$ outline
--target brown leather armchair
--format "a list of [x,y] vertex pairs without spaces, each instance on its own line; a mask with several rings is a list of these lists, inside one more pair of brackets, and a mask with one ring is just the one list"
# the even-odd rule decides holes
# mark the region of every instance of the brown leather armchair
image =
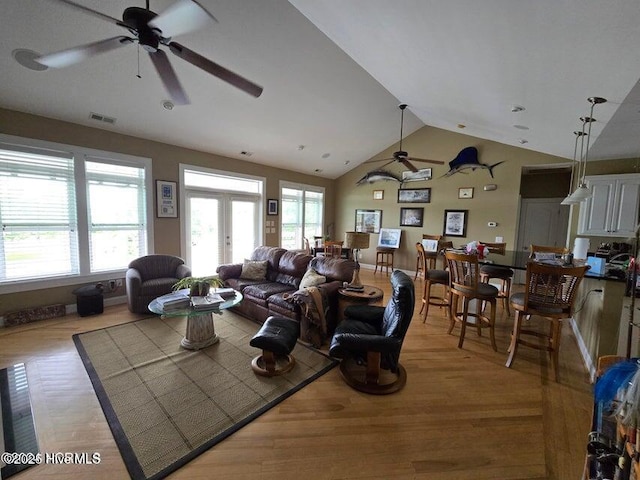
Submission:
[[179,257],[168,255],[155,254],[141,257],[130,262],[126,275],[126,288],[128,307],[131,312],[138,313],[149,313],[148,306],[151,301],[160,296],[171,292],[174,284],[180,279],[191,275],[191,269],[184,264],[184,260]]

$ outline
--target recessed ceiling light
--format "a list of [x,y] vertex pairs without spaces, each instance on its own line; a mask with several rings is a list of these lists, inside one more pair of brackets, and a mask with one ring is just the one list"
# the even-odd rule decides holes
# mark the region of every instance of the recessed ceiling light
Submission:
[[466,125],[462,124],[458,123],[460,124],[457,124],[457,128],[462,129],[466,128]]
[[247,151],[241,151],[240,154],[241,155],[249,157],[253,155],[253,152]]
[[329,158],[331,154],[329,153],[324,153],[322,156],[323,159]]
[[32,50],[26,49],[14,49],[12,53],[13,58],[21,65],[31,70],[38,71],[43,71],[48,69],[48,67],[39,63],[34,60],[42,55]]
[[174,104],[170,101],[166,100],[167,101],[163,101],[162,106],[163,104],[163,108],[164,108],[167,110],[171,110],[174,108]]
[[324,170],[318,168],[314,170],[314,172],[319,173],[320,173]]
[[517,124],[513,125],[514,128],[522,130],[529,130],[529,127],[523,125]]
[[299,152],[300,151],[304,150],[305,146],[306,145],[299,145],[298,148]]
[[517,141],[521,144],[525,144],[528,143],[528,140],[524,139],[520,139]]
[[518,105],[513,105],[511,108],[511,112],[515,113],[520,112],[525,110],[525,107]]

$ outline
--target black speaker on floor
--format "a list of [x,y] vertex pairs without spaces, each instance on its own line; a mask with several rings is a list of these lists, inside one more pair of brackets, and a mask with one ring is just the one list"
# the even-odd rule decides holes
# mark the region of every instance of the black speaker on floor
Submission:
[[72,291],[77,297],[77,312],[81,317],[103,313],[104,309],[103,294],[103,288],[101,284],[84,286]]

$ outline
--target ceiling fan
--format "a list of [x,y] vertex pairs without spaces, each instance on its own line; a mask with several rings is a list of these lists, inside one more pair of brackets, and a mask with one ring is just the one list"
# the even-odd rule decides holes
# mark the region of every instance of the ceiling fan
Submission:
[[75,64],[92,56],[110,51],[129,44],[136,42],[148,53],[157,72],[174,103],[180,105],[188,104],[189,100],[166,54],[159,48],[161,44],[167,47],[174,54],[188,62],[255,97],[259,97],[264,89],[260,86],[208,59],[180,44],[172,41],[172,37],[198,29],[212,22],[217,22],[214,16],[195,0],[179,0],[159,15],[149,9],[149,0],[146,0],[146,8],[130,7],[125,9],[120,20],[69,0],[55,0],[59,2],[124,28],[128,30],[132,36],[117,36],[57,52],[44,55],[35,59],[38,63],[54,68],[61,68]]
[[373,160],[369,160],[362,163],[371,163],[388,160],[388,162],[380,167],[378,168],[382,168],[385,166],[397,161],[413,172],[417,172],[419,170],[409,161],[415,162],[419,162],[442,165],[445,163],[442,161],[423,159],[413,157],[409,157],[407,152],[402,150],[404,110],[407,108],[408,104],[400,104],[399,107],[401,111],[401,120],[400,139],[399,150],[393,153],[391,158]]

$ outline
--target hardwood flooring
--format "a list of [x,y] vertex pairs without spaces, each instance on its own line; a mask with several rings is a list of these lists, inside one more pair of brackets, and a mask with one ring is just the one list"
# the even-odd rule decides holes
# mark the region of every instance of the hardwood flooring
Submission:
[[[416,311],[402,349],[401,360],[409,375],[405,389],[389,396],[371,396],[354,391],[343,382],[337,367],[171,475],[171,479],[426,479],[450,480],[479,479],[581,479],[592,405],[592,389],[570,328],[565,324],[560,359],[560,383],[552,382],[549,362],[544,353],[522,347],[511,369],[504,368],[511,321],[499,306],[496,333],[499,352],[492,351],[487,333],[480,337],[472,330],[468,330],[463,349],[457,349],[458,328],[449,336],[444,311],[433,306],[425,325],[419,314],[422,280],[416,280]],[[72,340],[72,334],[127,322],[142,317],[128,312],[125,305],[106,308],[104,314],[83,318],[73,315],[0,330],[0,368],[23,361],[26,365],[41,452],[98,452],[102,457],[99,465],[39,465],[19,473],[15,480],[40,479],[125,479],[129,476]],[[383,303],[391,296],[387,275],[362,269],[362,283],[378,286],[385,292]]]

